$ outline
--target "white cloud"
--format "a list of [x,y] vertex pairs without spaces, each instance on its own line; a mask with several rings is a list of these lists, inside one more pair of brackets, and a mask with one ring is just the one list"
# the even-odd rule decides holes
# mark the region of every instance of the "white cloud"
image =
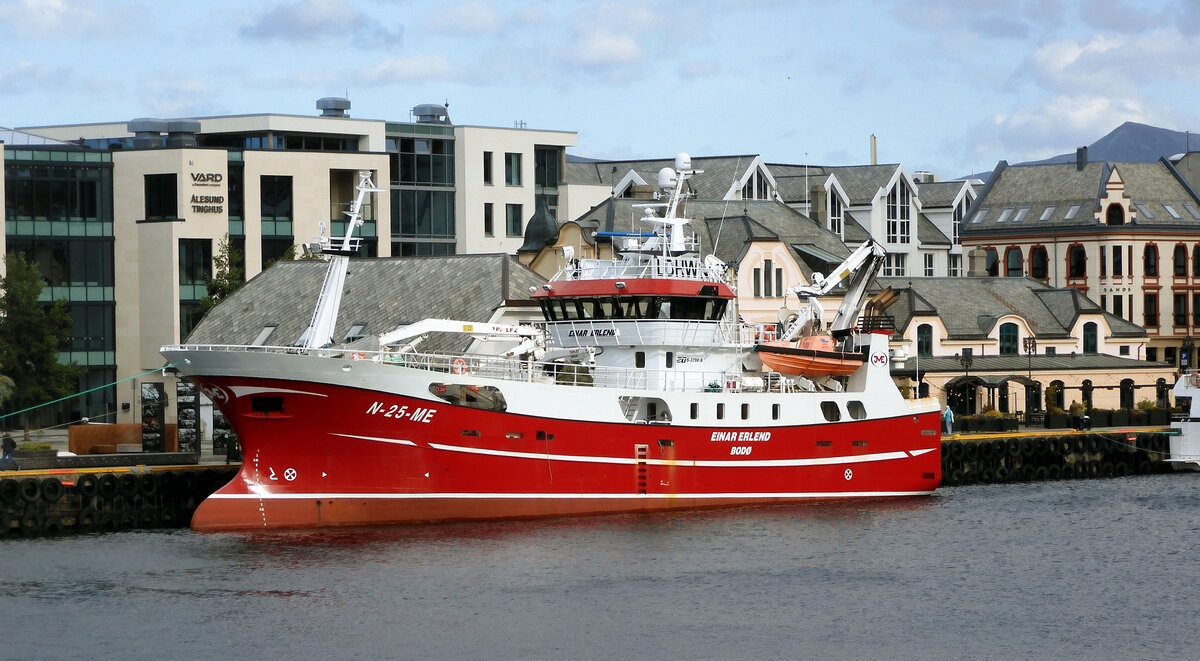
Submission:
[[370,67],[363,71],[361,77],[366,82],[372,84],[389,84],[409,82],[450,82],[460,77],[464,73],[441,55],[430,55],[404,58],[392,58]]
[[634,63],[644,56],[645,52],[634,37],[604,29],[593,29],[579,35],[568,56],[572,63],[582,66],[592,68]]
[[1060,40],[1033,49],[1021,70],[1027,70],[1041,87],[1057,92],[1093,92],[1100,89],[1144,88],[1156,82],[1174,83],[1181,79],[1200,80],[1200,68],[1195,66],[1196,57],[1200,57],[1200,45],[1183,41],[1171,29],[1134,36],[1097,35],[1086,41]]
[[238,29],[238,34],[244,38],[271,41],[306,43],[324,41],[366,47],[393,47],[403,44],[403,25],[393,30],[387,29],[377,17],[367,15],[355,9],[345,0],[296,0],[275,5]]
[[432,31],[453,36],[492,35],[500,33],[503,29],[505,22],[497,13],[494,5],[481,2],[467,2],[450,7],[438,7],[429,17],[429,27]]
[[68,72],[41,64],[23,61],[0,70],[0,96],[21,94],[27,92],[62,85],[70,75]]
[[126,36],[142,28],[146,10],[128,2],[112,2],[101,5],[83,0],[16,0],[7,2],[0,2],[0,34],[7,34],[13,38],[28,41],[43,41],[49,33],[56,38],[69,37],[75,39],[109,39]]
[[996,114],[972,131],[972,156],[980,158],[994,158],[1017,162],[1040,159],[1071,151],[1078,146],[1092,143],[1126,121],[1154,124],[1161,121],[1163,112],[1151,109],[1137,98],[1122,98],[1105,95],[1055,96],[1005,113]]

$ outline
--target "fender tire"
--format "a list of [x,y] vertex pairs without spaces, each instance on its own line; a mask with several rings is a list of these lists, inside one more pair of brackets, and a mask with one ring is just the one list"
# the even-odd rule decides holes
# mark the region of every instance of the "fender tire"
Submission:
[[43,480],[40,486],[42,499],[47,503],[56,503],[62,498],[65,490],[60,480],[54,477],[50,477]]

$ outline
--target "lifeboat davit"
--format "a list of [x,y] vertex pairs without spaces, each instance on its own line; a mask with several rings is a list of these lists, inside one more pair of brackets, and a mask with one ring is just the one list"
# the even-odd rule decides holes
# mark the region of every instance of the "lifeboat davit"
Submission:
[[838,350],[835,340],[830,335],[813,335],[802,338],[799,342],[777,341],[770,341],[757,344],[754,348],[763,364],[781,374],[805,376],[838,376],[849,375],[862,366],[865,357],[859,352],[844,352]]

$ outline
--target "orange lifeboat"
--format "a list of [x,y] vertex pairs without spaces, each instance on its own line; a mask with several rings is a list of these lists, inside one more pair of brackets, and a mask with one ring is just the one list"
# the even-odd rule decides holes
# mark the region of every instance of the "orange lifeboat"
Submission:
[[827,335],[813,335],[802,338],[799,342],[775,341],[764,342],[755,345],[755,350],[764,364],[777,372],[787,375],[814,376],[838,376],[849,375],[863,365],[864,357],[862,353],[839,351],[833,338]]

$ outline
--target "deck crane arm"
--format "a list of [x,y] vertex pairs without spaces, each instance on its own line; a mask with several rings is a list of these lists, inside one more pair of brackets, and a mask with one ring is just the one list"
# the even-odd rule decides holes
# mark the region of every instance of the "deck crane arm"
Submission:
[[423,336],[436,332],[467,334],[482,340],[491,340],[503,338],[520,339],[519,344],[501,355],[508,357],[526,354],[532,352],[536,353],[544,350],[544,333],[540,328],[524,325],[484,323],[445,319],[425,319],[379,335],[379,343],[382,348],[403,343],[415,344]]
[[882,245],[872,239],[868,239],[856,249],[826,277],[814,272],[812,284],[798,285],[790,289],[788,293],[795,293],[801,301],[802,307],[797,317],[784,332],[782,338],[787,341],[795,341],[806,324],[814,320],[819,322],[823,311],[817,299],[829,293],[846,281],[846,292],[837,313],[830,325],[830,331],[836,338],[848,334],[855,325],[869,282],[878,274],[884,263],[886,252]]

